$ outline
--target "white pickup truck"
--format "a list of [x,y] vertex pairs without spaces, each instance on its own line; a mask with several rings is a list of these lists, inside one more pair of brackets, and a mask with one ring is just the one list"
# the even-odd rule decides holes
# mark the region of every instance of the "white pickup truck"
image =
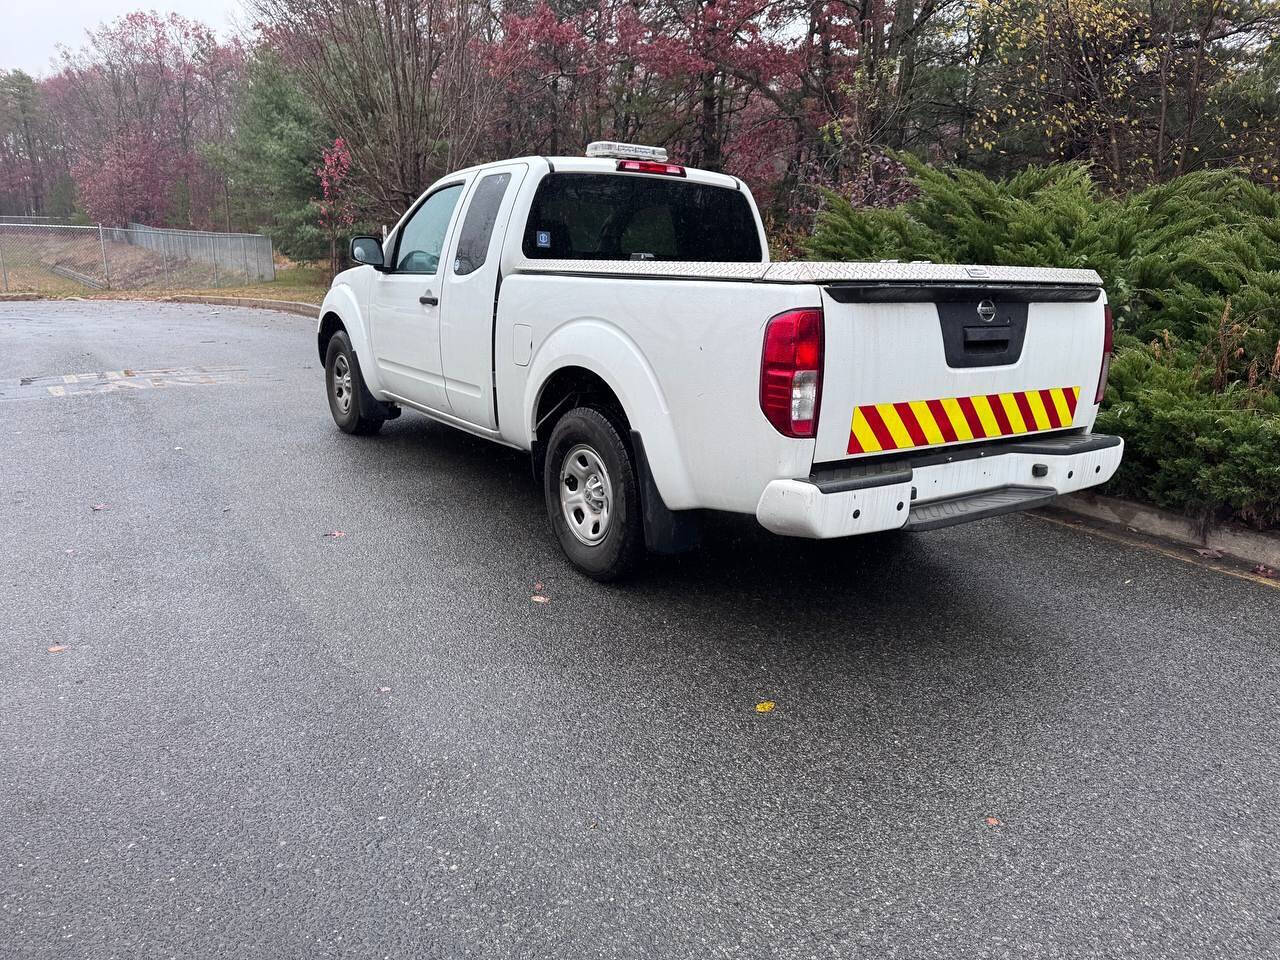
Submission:
[[829,539],[894,529],[925,530],[1036,506],[1111,478],[1122,458],[1122,439],[1090,432],[1106,385],[1112,319],[1099,276],[1091,270],[900,263],[771,262],[761,220],[749,189],[735,177],[673,165],[659,148],[592,143],[585,157],[527,157],[460,170],[433,184],[386,236],[352,239],[353,268],[337,275],[319,313],[318,342],[333,419],[346,433],[369,434],[405,409],[531,454],[555,535],[571,561],[594,579],[616,579],[648,550],[680,550],[693,540],[700,510],[753,514],[766,529],[782,535]]

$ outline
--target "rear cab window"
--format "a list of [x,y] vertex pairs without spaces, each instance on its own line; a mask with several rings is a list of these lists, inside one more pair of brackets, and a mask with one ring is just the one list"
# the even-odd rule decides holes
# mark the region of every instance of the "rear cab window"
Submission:
[[533,200],[522,243],[523,254],[530,259],[635,260],[714,262],[760,262],[763,258],[758,228],[747,198],[741,191],[682,179],[631,174],[559,172],[543,177]]

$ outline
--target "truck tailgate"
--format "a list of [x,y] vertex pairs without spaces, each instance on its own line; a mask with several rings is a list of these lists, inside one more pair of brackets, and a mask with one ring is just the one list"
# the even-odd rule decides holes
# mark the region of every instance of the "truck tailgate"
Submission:
[[[1096,409],[1093,403],[1104,350],[1105,300],[1095,276],[1072,283],[1036,282],[952,282],[828,283],[823,289],[825,340],[822,398],[814,461],[828,462],[1092,425]],[[1047,282],[1056,277],[1045,270]]]

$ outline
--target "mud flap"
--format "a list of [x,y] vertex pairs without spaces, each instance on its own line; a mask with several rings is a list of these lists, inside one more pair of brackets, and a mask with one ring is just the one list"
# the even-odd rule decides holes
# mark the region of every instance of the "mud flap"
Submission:
[[674,554],[688,551],[697,545],[700,535],[696,511],[672,511],[666,505],[653,479],[641,435],[635,431],[631,431],[631,440],[640,495],[646,548],[651,552],[663,554]]

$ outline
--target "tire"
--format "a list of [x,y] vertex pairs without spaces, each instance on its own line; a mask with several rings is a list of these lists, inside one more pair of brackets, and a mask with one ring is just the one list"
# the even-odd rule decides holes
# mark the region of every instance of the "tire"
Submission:
[[348,434],[367,435],[378,433],[386,418],[384,407],[372,395],[365,386],[355,354],[346,331],[338,330],[329,340],[326,352],[325,373],[326,392],[332,417],[339,428]]
[[543,473],[544,491],[550,524],[566,556],[584,574],[602,583],[617,580],[631,571],[644,552],[644,538],[639,489],[632,459],[616,425],[600,411],[592,407],[576,407],[559,419],[549,439]]

